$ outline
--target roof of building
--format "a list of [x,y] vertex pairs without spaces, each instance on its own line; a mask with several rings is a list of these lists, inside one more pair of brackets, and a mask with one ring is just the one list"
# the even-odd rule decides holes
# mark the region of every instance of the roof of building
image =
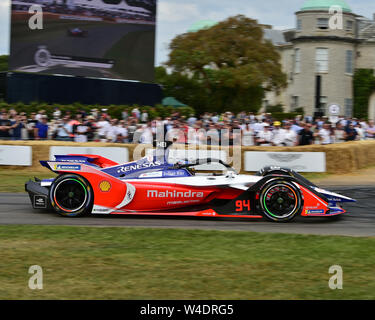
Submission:
[[345,0],[306,0],[303,5],[301,9],[301,11],[317,10],[328,10],[330,7],[335,6],[341,6],[343,10],[343,12],[352,12],[352,10]]
[[285,38],[284,31],[280,30],[268,29],[264,29],[264,38],[271,41],[274,45],[279,45],[286,44],[287,42]]

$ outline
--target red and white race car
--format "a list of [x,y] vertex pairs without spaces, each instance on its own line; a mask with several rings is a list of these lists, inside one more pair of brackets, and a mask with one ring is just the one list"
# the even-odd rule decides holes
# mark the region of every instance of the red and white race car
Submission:
[[88,32],[87,30],[83,30],[79,28],[71,28],[67,30],[67,34],[68,36],[77,37],[86,37],[88,36]]
[[[35,209],[46,209],[51,207],[62,216],[76,217],[88,214],[104,214],[153,215],[252,218],[266,218],[272,221],[281,222],[289,221],[298,216],[330,217],[345,213],[341,206],[342,202],[355,202],[353,199],[321,189],[292,170],[273,167],[266,168],[254,175],[239,175],[231,167],[219,160],[207,159],[192,163],[186,162],[174,164],[168,163],[165,156],[146,157],[138,161],[123,164],[119,164],[100,156],[90,155],[56,155],[54,161],[41,161],[42,165],[59,175],[55,179],[28,181],[25,186]],[[214,162],[220,163],[225,168],[224,172],[219,174],[214,172],[203,174],[196,173],[194,166]]]

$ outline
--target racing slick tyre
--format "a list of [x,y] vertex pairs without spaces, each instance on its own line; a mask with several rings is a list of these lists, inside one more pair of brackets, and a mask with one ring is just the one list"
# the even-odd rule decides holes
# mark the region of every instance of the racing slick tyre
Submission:
[[61,215],[67,217],[79,217],[90,213],[93,205],[93,193],[92,188],[87,180],[79,175],[70,174],[66,174],[58,177],[53,183],[50,189],[49,194],[50,202],[55,211]]
[[262,187],[259,198],[261,211],[266,218],[275,222],[286,222],[290,221],[300,214],[303,207],[303,199],[300,190],[292,183],[280,179],[276,179],[269,182]]

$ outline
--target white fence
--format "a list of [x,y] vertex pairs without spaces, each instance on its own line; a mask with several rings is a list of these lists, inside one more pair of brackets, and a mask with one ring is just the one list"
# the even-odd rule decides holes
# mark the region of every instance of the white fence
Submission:
[[0,145],[0,165],[24,166],[31,166],[32,164],[32,148],[29,146],[16,146]]
[[323,152],[254,152],[250,151],[245,153],[245,171],[250,172],[256,172],[264,167],[269,166],[284,167],[292,169],[299,172],[326,172],[326,154]]

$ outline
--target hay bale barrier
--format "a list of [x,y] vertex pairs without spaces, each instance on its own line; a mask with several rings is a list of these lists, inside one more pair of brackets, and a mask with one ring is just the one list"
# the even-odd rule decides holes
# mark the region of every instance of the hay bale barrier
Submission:
[[[296,147],[242,147],[242,168],[241,172],[245,173],[244,168],[245,152],[250,151],[279,152],[326,152],[327,173],[332,174],[341,174],[350,173],[371,166],[375,166],[375,141],[357,141],[347,143],[328,145],[316,145]],[[139,145],[135,144],[126,144],[104,143],[93,142],[83,143],[55,141],[0,141],[0,145],[27,146],[32,146],[32,167],[6,166],[1,166],[1,168],[6,169],[27,170],[39,172],[47,172],[48,170],[40,166],[39,160],[49,160],[49,150],[51,146],[97,147],[121,147],[128,148],[129,152],[129,160],[133,161],[133,151]],[[232,155],[232,148],[224,147],[223,150],[229,151],[228,156]],[[213,147],[207,146],[207,150],[214,149],[218,150],[218,147]]]

